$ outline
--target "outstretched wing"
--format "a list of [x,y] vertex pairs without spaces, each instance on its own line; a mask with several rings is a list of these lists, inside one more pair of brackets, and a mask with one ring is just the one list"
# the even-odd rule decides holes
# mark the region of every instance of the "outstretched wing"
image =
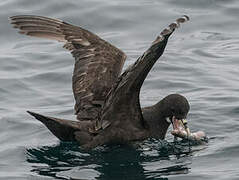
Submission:
[[126,125],[129,127],[129,131],[133,131],[133,127],[137,130],[141,130],[145,128],[139,100],[139,95],[141,87],[147,75],[155,63],[158,59],[163,53],[167,43],[169,37],[180,24],[190,19],[186,16],[184,16],[176,20],[176,22],[171,24],[165,29],[161,32],[159,37],[154,41],[149,49],[130,67],[120,76],[119,81],[112,90],[109,95],[103,109],[101,119],[98,123],[103,129],[111,125],[121,127],[120,123]]
[[80,27],[75,26],[59,20],[40,16],[25,15],[16,16],[10,17],[11,21],[15,28],[20,29],[19,33],[37,37],[57,40],[65,43],[64,48],[70,50],[75,59],[75,64],[72,81],[74,95],[76,102],[75,107],[75,111],[79,120],[95,119],[102,108],[103,103],[109,91],[121,72],[126,56],[123,52],[107,42],[103,40],[96,35]]

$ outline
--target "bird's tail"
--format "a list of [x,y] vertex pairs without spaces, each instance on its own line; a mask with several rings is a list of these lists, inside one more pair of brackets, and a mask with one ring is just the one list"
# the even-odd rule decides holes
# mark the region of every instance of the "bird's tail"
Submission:
[[80,126],[79,122],[66,120],[62,119],[55,118],[42,115],[34,112],[28,111],[27,111],[30,115],[34,116],[34,117],[45,125],[54,135],[62,141],[75,141],[75,132],[80,130]]

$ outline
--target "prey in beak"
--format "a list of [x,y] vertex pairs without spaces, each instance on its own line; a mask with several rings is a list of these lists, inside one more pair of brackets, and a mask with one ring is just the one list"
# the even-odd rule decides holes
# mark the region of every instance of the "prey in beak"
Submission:
[[173,116],[171,122],[173,126],[173,130],[172,130],[171,134],[174,135],[174,141],[178,140],[177,139],[177,137],[184,139],[190,140],[193,141],[200,143],[207,142],[208,140],[207,136],[206,135],[203,131],[199,131],[192,133],[191,133],[189,128],[187,124],[187,120],[185,119],[178,119]]
[[191,134],[190,130],[187,124],[187,120],[185,119],[178,119],[174,116],[173,116],[171,121],[173,128],[173,132],[172,130],[171,134],[177,137],[184,138],[182,139],[188,138]]
[[175,136],[175,137],[179,137],[184,139],[188,139],[192,134],[189,129],[188,126],[186,118],[188,113],[190,109],[190,106],[187,100],[184,96],[177,94],[170,94],[172,95],[168,95],[165,99],[161,100],[164,101],[161,103],[165,106],[164,111],[165,116],[168,124],[172,124],[173,128],[171,134]]
[[165,116],[168,124],[172,124],[173,128],[172,132],[171,133],[175,138],[175,140],[179,137],[183,139],[186,139],[194,141],[201,141],[201,140],[206,138],[206,134],[202,131],[193,132],[190,132],[186,118],[188,113],[190,109],[190,106],[187,100],[184,96],[177,94],[171,94],[162,100],[162,104],[165,106],[164,111]]

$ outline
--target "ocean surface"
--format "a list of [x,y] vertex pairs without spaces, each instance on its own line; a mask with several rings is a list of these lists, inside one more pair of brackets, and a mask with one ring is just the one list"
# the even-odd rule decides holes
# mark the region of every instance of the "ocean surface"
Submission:
[[[0,4],[0,127],[0,180],[51,179],[92,180],[97,179],[108,180],[123,179],[128,180],[143,179],[178,180],[239,180],[239,174],[239,22],[239,0],[98,0],[40,0],[2,0]],[[69,52],[63,49],[61,44],[57,42],[23,36],[19,34],[9,23],[8,17],[22,14],[30,14],[47,16],[64,20],[70,23],[81,26],[95,33],[124,51],[128,56],[124,69],[135,61],[149,46],[163,28],[185,13],[191,20],[176,31],[170,39],[164,54],[156,64],[148,76],[141,91],[141,107],[152,105],[170,93],[180,93],[188,98],[191,108],[188,118],[191,131],[204,130],[209,138],[208,144],[192,146],[190,152],[180,154],[168,153],[167,141],[147,140],[140,147],[136,148],[121,146],[103,147],[87,152],[81,150],[75,143],[63,143],[58,140],[39,122],[27,114],[26,110],[38,112],[46,115],[75,120],[73,108],[74,102],[71,86],[71,79],[74,60]],[[174,141],[169,132],[167,138],[168,143]]]

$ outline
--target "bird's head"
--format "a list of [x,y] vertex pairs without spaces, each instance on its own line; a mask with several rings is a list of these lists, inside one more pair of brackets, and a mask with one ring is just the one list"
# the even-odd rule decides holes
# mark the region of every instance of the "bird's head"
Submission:
[[189,133],[190,135],[190,131],[187,125],[187,115],[190,109],[190,106],[187,100],[184,96],[177,94],[172,94],[167,96],[160,102],[161,106],[161,109],[163,106],[163,113],[164,119],[168,124],[172,124],[173,126],[174,135],[175,134],[177,134],[177,132],[184,131],[186,131],[188,135]]

